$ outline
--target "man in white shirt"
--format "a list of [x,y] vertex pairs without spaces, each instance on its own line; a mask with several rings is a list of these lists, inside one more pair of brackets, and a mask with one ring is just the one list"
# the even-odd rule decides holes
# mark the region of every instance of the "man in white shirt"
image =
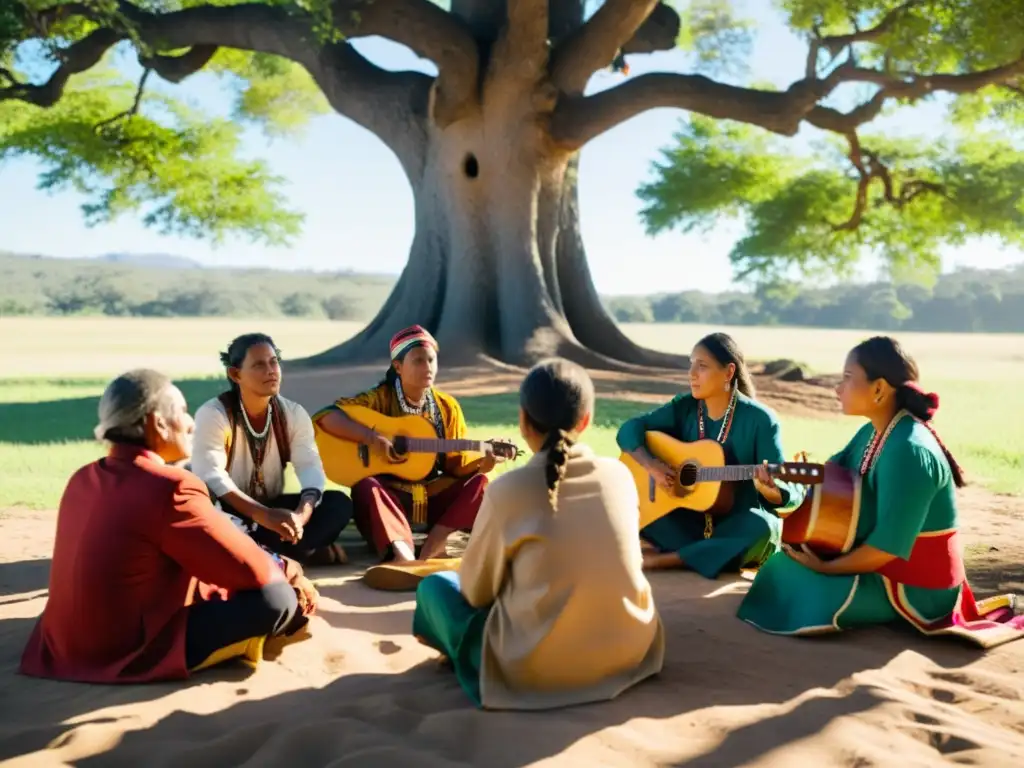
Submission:
[[[253,332],[236,338],[221,356],[232,389],[200,406],[195,415],[194,447],[191,468],[206,484],[224,512],[268,550],[309,565],[347,562],[344,551],[335,541],[352,516],[351,499],[340,491],[324,491],[326,480],[309,415],[301,405],[280,396],[281,378],[280,353],[270,336]],[[291,462],[301,485],[300,494],[283,494],[285,467]]]

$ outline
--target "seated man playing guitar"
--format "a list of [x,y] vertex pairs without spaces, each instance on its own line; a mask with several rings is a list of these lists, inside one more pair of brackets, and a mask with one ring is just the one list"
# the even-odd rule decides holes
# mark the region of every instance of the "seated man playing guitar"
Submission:
[[[659,432],[686,442],[716,440],[724,451],[726,465],[748,465],[735,470],[750,469],[738,482],[722,483],[723,491],[732,491],[731,502],[720,508],[695,511],[682,495],[677,508],[641,527],[641,537],[655,547],[644,554],[644,568],[653,569],[687,567],[710,579],[724,571],[759,564],[778,549],[782,525],[777,513],[780,508],[798,506],[804,497],[804,486],[775,479],[762,462],[783,465],[783,458],[779,425],[773,412],[753,399],[755,391],[742,354],[732,337],[717,332],[702,339],[691,352],[690,394],[681,394],[662,407],[623,423],[616,438],[628,464],[640,465],[634,476],[652,477],[659,487],[672,493],[677,486],[678,470],[650,453],[648,433]],[[642,500],[649,488],[639,488]]]
[[[474,459],[460,450],[437,454],[425,477],[407,483],[388,475],[388,456],[394,456],[396,447],[387,436],[353,418],[354,412],[364,409],[391,417],[412,416],[426,418],[439,441],[466,441],[467,426],[458,400],[432,387],[437,371],[438,345],[429,332],[417,325],[398,332],[390,342],[392,364],[379,385],[355,397],[344,398],[313,415],[327,476],[336,483],[347,484],[333,458],[332,437],[365,446],[366,476],[352,484],[354,519],[362,535],[383,558],[407,563],[416,560],[411,523],[427,526],[428,535],[420,553],[420,560],[444,557],[448,538],[454,530],[471,531],[487,484],[486,473],[494,468],[497,458],[492,451]],[[375,476],[371,460],[380,465],[380,470]],[[347,466],[346,473],[360,468]]]

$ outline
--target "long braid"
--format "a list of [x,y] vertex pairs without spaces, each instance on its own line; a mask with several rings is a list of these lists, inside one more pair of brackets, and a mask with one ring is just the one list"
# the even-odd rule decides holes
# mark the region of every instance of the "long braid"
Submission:
[[950,467],[954,482],[957,488],[963,488],[966,484],[963,471],[961,467],[951,452],[946,446],[937,431],[930,421],[921,421],[924,425],[933,435],[946,458]]
[[570,449],[574,443],[569,434],[562,430],[556,430],[549,433],[542,447],[547,451],[545,465],[545,479],[552,510],[557,512],[558,505],[557,501],[559,484],[565,477]]
[[521,416],[537,436],[544,436],[539,450],[545,451],[544,468],[544,480],[552,510],[557,513],[559,488],[567,473],[571,453],[584,419],[593,412],[594,388],[589,376],[581,366],[561,358],[552,358],[536,364],[527,374],[520,387]]

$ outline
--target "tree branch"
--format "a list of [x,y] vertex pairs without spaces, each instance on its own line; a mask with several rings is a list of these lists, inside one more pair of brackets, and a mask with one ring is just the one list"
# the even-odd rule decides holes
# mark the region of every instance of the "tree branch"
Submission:
[[815,106],[806,116],[806,121],[818,128],[843,135],[848,135],[856,130],[860,126],[872,121],[880,115],[888,98],[888,94],[884,90],[880,90],[867,102],[846,113],[825,106]]
[[564,100],[555,112],[552,128],[555,139],[569,148],[579,148],[587,142],[623,122],[650,109],[661,107],[673,107],[720,119],[729,119],[752,124],[785,136],[795,135],[801,122],[814,105],[834,88],[838,73],[824,80],[799,81],[783,92],[757,90],[724,84],[700,75],[688,75],[665,73],[651,73],[636,77],[623,84],[588,97]]
[[854,208],[849,219],[839,224],[829,223],[835,233],[855,231],[861,226],[867,213],[869,201],[868,194],[873,182],[880,181],[883,188],[883,201],[900,211],[922,194],[938,194],[953,202],[942,184],[921,179],[909,179],[901,183],[898,193],[896,189],[897,183],[890,170],[875,153],[863,148],[855,132],[848,136],[850,146],[849,159],[857,171],[859,176]]
[[647,54],[660,51],[670,51],[677,47],[681,26],[681,20],[677,11],[672,6],[660,1],[646,20],[642,23],[633,36],[620,47],[623,54]]
[[545,73],[548,55],[549,0],[507,0],[507,18],[494,48],[487,79],[513,80],[531,85],[538,83]]
[[[716,118],[745,122],[785,136],[795,135],[804,119],[820,128],[846,135],[860,125],[876,117],[888,99],[915,101],[935,93],[961,94],[974,92],[988,86],[1007,83],[1024,73],[1024,58],[998,67],[961,74],[892,74],[845,64],[835,69],[823,79],[800,79],[783,92],[762,91],[723,84],[701,76],[663,73],[646,74],[590,97],[563,100],[554,116],[553,129],[556,139],[571,148],[577,148],[604,132],[645,111],[660,107],[674,107]],[[847,114],[816,104],[844,82],[863,82],[877,84],[882,88],[870,101]]]
[[924,0],[905,0],[907,1],[887,12],[876,25],[866,30],[856,30],[849,34],[820,37],[816,33],[812,39],[807,59],[806,76],[810,78],[816,77],[818,58],[821,50],[826,50],[834,59],[841,51],[849,46],[859,42],[874,42],[892,30],[905,14],[914,7],[921,4]]
[[[278,55],[303,65],[325,93],[333,108],[379,137],[395,152],[410,176],[418,172],[424,141],[423,124],[432,78],[416,72],[391,72],[373,65],[346,43],[321,44],[314,33],[312,19],[302,11],[253,3],[230,6],[201,6],[163,14],[149,13],[123,1],[118,8],[132,29],[101,28],[65,50],[59,70],[43,86],[19,86],[0,90],[0,98],[21,98],[46,107],[56,103],[69,77],[96,64],[105,51],[121,40],[135,38],[151,52],[140,58],[140,62],[175,83],[206,65],[218,46]],[[109,20],[87,6],[72,3],[55,6],[35,16],[43,35],[55,21],[77,15],[99,22]],[[374,0],[380,3],[374,23],[381,24],[388,18],[381,10],[392,0]],[[182,56],[164,56],[157,52],[186,48],[190,50]]]
[[46,82],[38,85],[15,82],[11,85],[0,90],[0,101],[9,100],[21,100],[43,108],[53,106],[60,98],[68,81],[72,76],[86,71],[96,65],[111,48],[127,36],[123,33],[110,29],[101,28],[94,31],[59,53],[60,63],[57,69]]
[[153,70],[162,78],[173,83],[179,83],[202,69],[210,61],[219,48],[214,45],[196,45],[180,56],[168,56],[156,54],[147,56],[139,55],[139,64],[148,70]]
[[617,53],[634,35],[658,5],[658,0],[606,0],[603,6],[581,27],[557,47],[552,55],[551,75],[553,83],[562,91],[571,95],[581,94],[593,73],[610,65]]
[[971,93],[991,85],[1002,84],[1024,74],[1024,53],[1018,59],[1001,66],[979,71],[956,74],[889,73],[856,67],[849,68],[842,77],[843,82],[862,82],[875,84],[883,88],[889,98],[895,98],[914,101],[937,92],[956,94]]
[[405,45],[418,55],[434,62],[440,71],[435,86],[434,108],[436,120],[443,126],[457,119],[464,105],[476,95],[480,77],[480,53],[471,32],[465,23],[428,0],[335,0],[334,16],[338,29],[350,38],[378,35]]
[[150,75],[154,71],[147,67],[141,76],[134,100],[132,106],[127,110],[102,121],[95,126],[95,132],[100,133],[113,124],[136,115],[140,108],[145,89],[146,84]]

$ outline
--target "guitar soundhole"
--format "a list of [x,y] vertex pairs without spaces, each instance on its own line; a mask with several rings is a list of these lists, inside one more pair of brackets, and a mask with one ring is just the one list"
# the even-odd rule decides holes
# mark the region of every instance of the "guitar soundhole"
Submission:
[[679,484],[684,487],[688,487],[694,485],[697,479],[697,466],[693,464],[684,464],[679,471]]
[[408,442],[406,437],[402,436],[395,436],[392,440],[392,449],[390,452],[390,459],[394,462],[402,461],[408,452]]

